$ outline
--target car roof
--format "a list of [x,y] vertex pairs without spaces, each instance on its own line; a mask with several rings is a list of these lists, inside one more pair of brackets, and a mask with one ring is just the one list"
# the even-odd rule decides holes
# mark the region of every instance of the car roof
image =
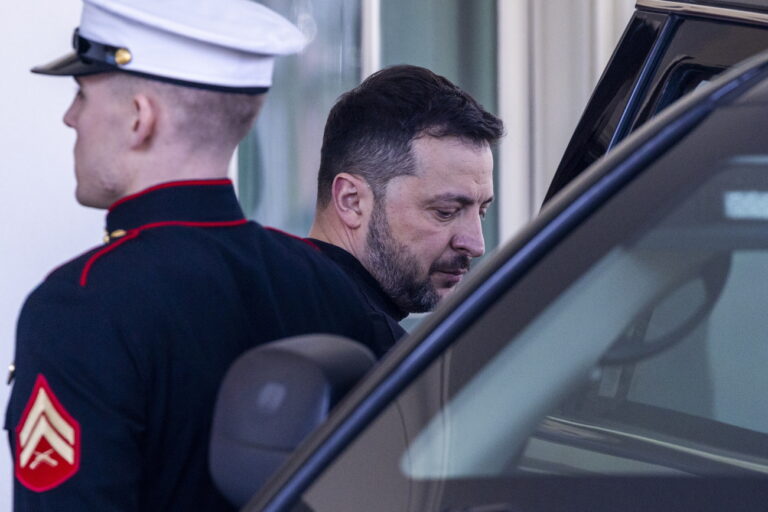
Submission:
[[675,0],[678,2],[702,5],[707,5],[725,7],[739,9],[749,10],[768,11],[768,1],[764,0]]
[[656,10],[660,11],[703,16],[724,19],[737,20],[764,25],[768,25],[768,0],[637,0],[637,8]]

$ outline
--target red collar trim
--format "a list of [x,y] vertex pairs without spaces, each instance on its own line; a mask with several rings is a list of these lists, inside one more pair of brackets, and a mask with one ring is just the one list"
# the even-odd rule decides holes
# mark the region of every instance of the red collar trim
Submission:
[[300,241],[310,246],[315,250],[320,251],[320,248],[311,240],[307,238],[303,238],[295,235],[276,228],[268,226],[264,229],[275,232],[280,234]]
[[215,228],[239,226],[248,223],[248,219],[240,219],[232,221],[198,222],[182,221],[167,221],[148,224],[128,231],[127,234],[99,250],[88,259],[81,274],[79,283],[81,287],[85,287],[87,284],[88,275],[95,262],[100,258],[126,242],[139,236],[143,231],[156,228],[172,226],[197,227],[204,228]]
[[137,198],[151,192],[162,189],[189,186],[213,186],[232,185],[232,181],[229,179],[206,179],[204,180],[188,180],[163,183],[147,188],[141,191],[124,197],[118,200],[111,205],[107,210],[110,212],[121,204]]

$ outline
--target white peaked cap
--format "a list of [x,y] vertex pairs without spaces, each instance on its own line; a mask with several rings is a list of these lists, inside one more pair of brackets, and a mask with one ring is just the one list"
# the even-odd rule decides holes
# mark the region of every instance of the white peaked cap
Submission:
[[81,22],[72,42],[76,51],[46,66],[34,68],[33,72],[55,75],[84,75],[117,70],[190,86],[246,92],[262,92],[271,85],[274,56],[299,52],[305,44],[305,38],[295,26],[273,11],[251,0],[84,0]]

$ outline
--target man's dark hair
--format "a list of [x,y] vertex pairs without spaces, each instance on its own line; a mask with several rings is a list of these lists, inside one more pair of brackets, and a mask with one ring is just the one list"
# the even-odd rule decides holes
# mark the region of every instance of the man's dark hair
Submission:
[[345,172],[363,177],[371,187],[376,201],[382,197],[387,183],[396,176],[415,174],[415,165],[411,150],[411,142],[420,136],[445,137],[457,137],[477,146],[495,143],[503,134],[503,124],[501,120],[485,110],[475,99],[445,78],[424,68],[410,65],[400,65],[387,68],[371,75],[361,85],[342,95],[330,112],[325,128],[318,179],[318,206],[323,208],[330,202],[331,186],[336,175]]

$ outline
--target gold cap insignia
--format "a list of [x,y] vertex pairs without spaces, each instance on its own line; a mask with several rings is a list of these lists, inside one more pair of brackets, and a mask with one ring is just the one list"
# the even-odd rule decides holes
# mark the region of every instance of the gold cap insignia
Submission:
[[130,51],[124,48],[119,48],[115,53],[114,57],[117,65],[123,66],[131,62],[132,58],[132,55]]

